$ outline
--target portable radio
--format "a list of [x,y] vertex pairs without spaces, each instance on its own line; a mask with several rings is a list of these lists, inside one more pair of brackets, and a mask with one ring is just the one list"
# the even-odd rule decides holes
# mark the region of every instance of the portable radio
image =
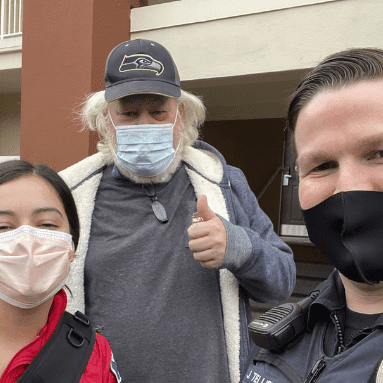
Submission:
[[301,335],[305,332],[307,316],[310,304],[314,301],[319,294],[318,289],[307,297],[296,303],[284,303],[269,310],[253,321],[248,326],[249,332],[255,344],[260,347],[275,352],[280,352],[294,345],[299,340]]

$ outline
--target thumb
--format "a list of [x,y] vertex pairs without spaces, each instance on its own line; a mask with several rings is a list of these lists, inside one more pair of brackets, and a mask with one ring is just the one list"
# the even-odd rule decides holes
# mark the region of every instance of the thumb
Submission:
[[197,210],[199,214],[203,219],[205,221],[207,221],[216,217],[216,215],[210,208],[207,202],[207,198],[206,195],[202,195],[198,198],[197,203]]

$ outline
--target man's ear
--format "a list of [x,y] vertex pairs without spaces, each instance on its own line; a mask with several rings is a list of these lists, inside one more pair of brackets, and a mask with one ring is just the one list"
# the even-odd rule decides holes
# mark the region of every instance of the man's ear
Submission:
[[107,107],[103,112],[103,116],[105,117],[110,116],[110,113],[111,103],[109,103],[108,102]]
[[178,106],[178,111],[181,124],[180,127],[180,131],[183,131],[185,127],[185,108],[183,103],[180,103]]

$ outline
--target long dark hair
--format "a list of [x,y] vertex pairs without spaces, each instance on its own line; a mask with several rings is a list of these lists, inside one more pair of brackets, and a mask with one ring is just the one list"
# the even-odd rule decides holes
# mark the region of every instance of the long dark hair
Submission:
[[0,163],[0,185],[4,184],[13,180],[29,175],[35,175],[41,177],[51,184],[56,191],[62,203],[69,222],[70,233],[71,235],[76,249],[79,241],[80,227],[76,205],[71,192],[69,188],[62,178],[57,173],[57,172],[48,166],[43,164],[37,164],[33,165],[27,161],[19,160],[12,160]]

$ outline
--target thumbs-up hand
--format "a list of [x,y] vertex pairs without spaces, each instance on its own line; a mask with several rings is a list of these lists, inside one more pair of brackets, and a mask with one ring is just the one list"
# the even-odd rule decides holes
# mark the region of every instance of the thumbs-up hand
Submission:
[[220,266],[224,259],[226,248],[226,229],[220,218],[211,210],[207,202],[207,198],[205,195],[201,195],[198,199],[197,204],[197,211],[204,220],[191,225],[188,230],[188,234],[190,238],[189,247],[194,253],[194,258],[201,263],[202,266],[206,268],[216,268]]

